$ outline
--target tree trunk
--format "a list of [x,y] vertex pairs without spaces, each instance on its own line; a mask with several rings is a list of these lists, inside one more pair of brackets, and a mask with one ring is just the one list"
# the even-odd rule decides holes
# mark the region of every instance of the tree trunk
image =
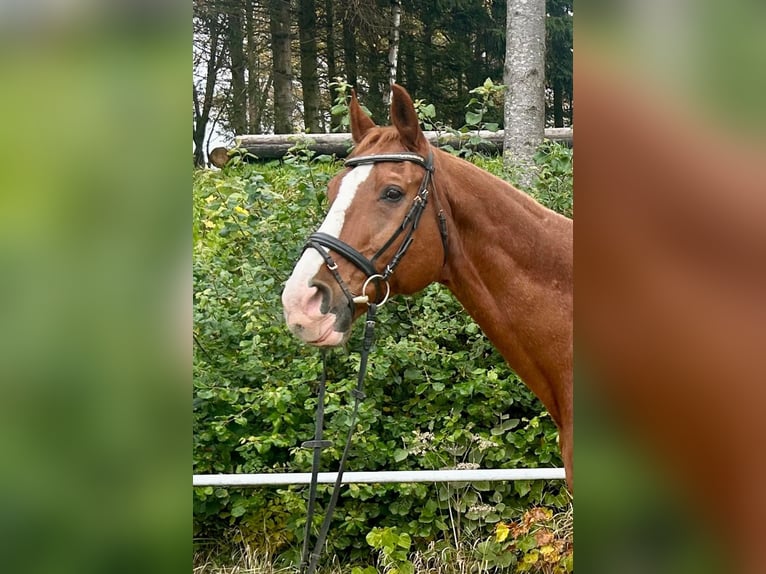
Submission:
[[272,44],[274,100],[274,133],[292,133],[293,129],[292,120],[293,103],[290,35],[290,0],[269,0],[270,31]]
[[504,110],[505,135],[504,142],[504,160],[507,167],[521,167],[520,186],[529,188],[534,180],[533,173],[533,154],[543,139],[545,114],[544,95],[545,60],[545,0],[507,0],[505,83],[507,87]]
[[381,54],[373,47],[368,50],[367,57],[366,76],[369,83],[369,90],[368,95],[365,101],[370,111],[373,118],[383,118],[387,116],[388,106],[381,88],[383,84],[387,81],[386,73],[381,61]]
[[306,131],[312,133],[317,133],[321,132],[319,116],[319,88],[317,70],[317,24],[315,0],[300,0],[299,7],[298,23],[299,27],[301,80],[303,94],[304,124]]
[[423,41],[424,51],[423,55],[424,67],[423,85],[428,92],[428,100],[433,102],[433,67],[434,53],[433,42],[434,26],[431,20],[425,22],[423,29]]
[[[330,106],[332,106],[335,98],[335,93],[331,85],[335,80],[338,74],[336,60],[335,36],[334,32],[335,20],[334,0],[325,0],[325,38],[326,58],[327,72],[328,76],[327,81],[328,86],[327,90],[329,98]],[[330,131],[335,131],[340,125],[340,116],[335,116],[330,113]]]
[[229,119],[231,127],[235,133],[242,133],[248,129],[247,120],[247,87],[245,79],[246,61],[243,46],[243,33],[242,10],[240,6],[232,6],[228,15],[227,39],[230,58],[231,84],[231,111]]
[[256,114],[253,119],[253,123],[260,129],[257,133],[261,133],[263,122],[263,114],[268,102],[268,97],[273,85],[273,74],[271,72],[259,89],[257,101],[254,107],[257,107]]
[[564,118],[563,103],[564,99],[563,88],[560,81],[553,81],[553,105],[554,127],[564,127]]
[[398,64],[399,41],[400,35],[401,15],[402,9],[401,4],[401,0],[392,0],[392,25],[389,49],[389,86],[386,92],[386,101],[390,106],[391,100],[391,91],[390,86],[396,83]]
[[356,42],[354,26],[350,19],[348,12],[343,22],[343,45],[346,74],[346,80],[350,86],[356,88],[358,83],[357,64]]
[[245,33],[247,49],[246,51],[247,69],[247,121],[249,133],[261,133],[261,128],[260,124],[261,112],[260,108],[262,87],[260,77],[259,54],[256,48],[257,39],[255,23],[255,9],[254,0],[246,0],[245,7]]
[[[461,108],[457,108],[452,114],[451,125],[456,126],[461,126],[465,124],[465,109]],[[468,99],[464,97],[463,76],[462,74],[458,74],[456,80],[457,84],[456,89],[457,94],[456,96],[456,100],[462,102]]]
[[[484,153],[499,153],[502,149],[504,135],[502,129],[495,132],[480,130],[457,136],[452,134],[434,131],[423,131],[424,135],[427,140],[435,145],[449,145],[456,149],[466,144],[471,136],[478,136],[483,142],[471,148]],[[289,135],[257,135],[241,135],[236,138],[238,144],[262,160],[281,158],[295,145],[295,136]],[[306,140],[306,144],[309,149],[320,154],[335,155],[339,158],[347,156],[352,143],[351,133],[324,133],[313,134]],[[569,128],[546,128],[545,133],[546,138],[568,146],[573,146],[573,130]]]
[[471,65],[466,67],[465,74],[467,83],[470,89],[480,86],[488,75],[486,73],[482,55],[485,50],[482,40],[478,35],[473,38],[468,34],[465,48],[467,56],[471,52]]
[[403,85],[407,88],[408,92],[414,96],[419,93],[419,75],[417,71],[415,57],[415,39],[408,34],[403,34],[401,42],[401,57],[403,73]]
[[202,116],[198,93],[196,86],[193,83],[194,124],[193,131],[193,162],[196,167],[205,167],[204,141],[208,118]]
[[204,142],[213,102],[214,91],[220,64],[219,49],[220,26],[216,14],[208,15],[207,24],[210,40],[204,91],[201,103],[197,87],[193,86],[194,121],[193,136],[194,149],[193,154],[195,166],[203,167],[205,163]]

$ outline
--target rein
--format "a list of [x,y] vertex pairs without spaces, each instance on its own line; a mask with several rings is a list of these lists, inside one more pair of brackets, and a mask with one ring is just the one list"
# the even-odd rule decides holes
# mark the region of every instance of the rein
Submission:
[[302,443],[302,447],[314,449],[311,476],[311,480],[300,568],[300,574],[314,574],[328,534],[333,513],[339,497],[342,480],[361,401],[366,397],[363,387],[369,353],[374,339],[375,317],[378,305],[371,302],[368,308],[356,387],[351,391],[354,399],[351,421],[333,489],[330,501],[325,511],[325,515],[312,552],[309,555],[309,538],[316,501],[318,478],[321,450],[332,445],[331,441],[322,440],[324,409],[324,398],[326,378],[326,354],[322,354],[323,370],[318,393],[318,401],[315,419],[315,439]]
[[[313,457],[307,514],[301,558],[300,574],[314,574],[327,538],[333,513],[337,503],[360,404],[365,397],[363,386],[369,354],[374,338],[375,318],[377,309],[387,301],[390,293],[388,280],[409,248],[429,197],[429,187],[434,171],[432,150],[426,158],[410,153],[379,154],[349,158],[344,162],[347,167],[384,162],[412,162],[424,168],[425,174],[413,203],[399,227],[370,260],[354,248],[336,237],[319,232],[310,235],[304,248],[313,248],[319,253],[346,297],[353,314],[356,304],[368,304],[364,335],[356,386],[352,393],[354,402],[350,425],[330,500],[312,552],[309,552],[309,539],[316,502],[321,449],[331,446],[331,442],[323,439],[324,403],[326,380],[326,354],[322,353],[323,369],[318,392],[318,401],[315,419],[315,438],[302,443],[302,447],[313,449]],[[338,267],[328,250],[335,251],[352,263],[366,275],[360,295],[354,295],[338,272]],[[446,219],[440,205],[434,188],[438,222],[444,254],[444,264],[447,260],[448,251]],[[389,249],[403,233],[404,238],[382,273],[378,272],[375,264],[378,258]],[[371,303],[366,293],[368,285],[372,282],[375,286],[377,302]],[[386,286],[384,294],[381,283]]]

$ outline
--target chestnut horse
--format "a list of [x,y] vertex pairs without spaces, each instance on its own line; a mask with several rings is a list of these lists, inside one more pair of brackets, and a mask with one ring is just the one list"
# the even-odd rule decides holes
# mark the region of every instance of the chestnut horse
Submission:
[[381,303],[391,294],[412,294],[437,281],[448,287],[526,385],[538,396],[558,427],[560,446],[570,490],[572,486],[573,413],[572,348],[573,282],[573,221],[550,210],[511,185],[465,161],[431,146],[424,137],[410,96],[399,85],[392,88],[391,127],[378,127],[363,112],[354,94],[350,104],[351,130],[355,148],[346,169],[329,183],[328,194],[332,207],[294,268],[282,295],[286,322],[291,332],[305,343],[317,346],[336,346],[346,342],[353,321],[365,312],[367,299]]

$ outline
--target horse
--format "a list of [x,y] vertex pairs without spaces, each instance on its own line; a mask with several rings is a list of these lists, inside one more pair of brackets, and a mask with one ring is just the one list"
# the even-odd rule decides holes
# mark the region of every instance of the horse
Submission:
[[343,345],[350,333],[353,321],[364,313],[371,301],[380,306],[389,296],[414,294],[435,281],[448,287],[508,363],[545,406],[558,428],[560,449],[570,491],[573,486],[573,221],[547,208],[508,183],[463,160],[430,145],[422,132],[412,100],[404,87],[392,85],[391,126],[378,126],[364,113],[354,92],[350,101],[350,124],[354,148],[343,170],[328,183],[329,211],[294,267],[282,294],[285,320],[290,331],[304,343],[320,347]]

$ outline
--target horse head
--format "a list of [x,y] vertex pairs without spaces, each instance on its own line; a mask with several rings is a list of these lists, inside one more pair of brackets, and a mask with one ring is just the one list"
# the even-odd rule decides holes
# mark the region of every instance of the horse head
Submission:
[[350,103],[350,120],[354,151],[346,162],[346,169],[333,178],[328,185],[329,211],[316,233],[310,236],[305,249],[286,284],[282,296],[285,318],[290,331],[304,342],[318,346],[336,346],[345,342],[355,319],[372,303],[380,305],[393,295],[414,293],[440,278],[447,256],[446,221],[440,207],[433,180],[435,152],[423,134],[411,98],[403,88],[392,85],[391,126],[379,127],[365,115],[354,93]]

